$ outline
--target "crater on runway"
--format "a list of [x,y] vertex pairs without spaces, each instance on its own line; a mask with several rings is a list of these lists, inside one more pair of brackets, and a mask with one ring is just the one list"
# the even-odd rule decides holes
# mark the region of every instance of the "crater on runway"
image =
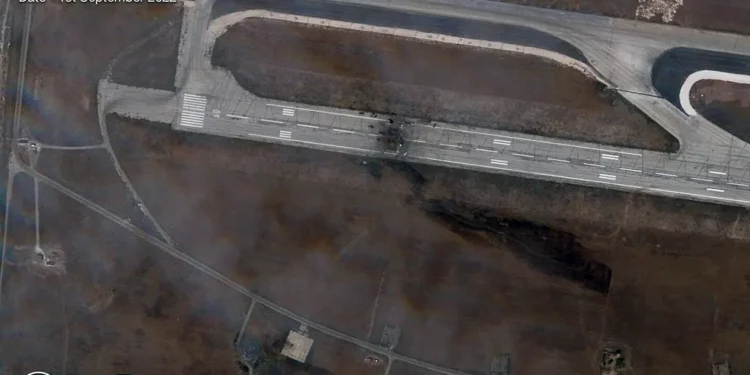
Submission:
[[746,142],[750,142],[750,85],[746,85],[712,80],[698,81],[691,91],[691,102],[694,108],[704,117],[713,123]]
[[261,97],[380,113],[395,113],[404,116],[612,145],[664,151],[675,151],[679,144],[669,133],[613,93],[605,92],[602,85],[573,69],[537,57],[507,52],[432,43],[425,43],[362,32],[342,31],[269,20],[249,19],[231,27],[217,41],[212,60],[213,64],[230,70],[241,85],[249,91]]

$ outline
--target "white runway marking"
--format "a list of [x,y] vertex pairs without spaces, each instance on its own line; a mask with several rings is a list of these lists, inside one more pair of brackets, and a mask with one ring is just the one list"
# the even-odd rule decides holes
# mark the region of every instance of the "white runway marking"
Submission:
[[588,163],[583,163],[583,165],[588,166],[600,168],[606,168],[606,166],[598,164]]
[[183,99],[179,122],[180,126],[196,128],[202,128],[204,123],[206,105],[208,100],[202,96],[187,93],[183,95]]
[[302,127],[316,129],[320,128],[319,127],[314,125],[298,124],[297,125],[297,126]]
[[534,158],[534,155],[525,154],[517,153],[512,153],[513,156],[521,157],[526,158]]
[[498,153],[498,151],[489,149],[481,148],[477,147],[476,150],[484,152],[494,153]]
[[599,174],[599,178],[607,180],[612,180],[612,181],[616,180],[616,176],[615,175],[603,174]]
[[678,177],[677,175],[664,173],[659,172],[655,172],[655,176],[656,175],[667,177]]
[[287,139],[291,139],[291,131],[289,131],[281,130],[279,133],[279,137]]
[[[499,136],[513,140],[533,142],[568,147],[606,152],[641,157],[642,154],[623,151],[604,149],[593,147],[583,146],[549,141],[509,136]],[[443,127],[434,127],[430,125],[416,125],[423,127],[457,132],[471,134],[483,135],[493,137],[500,137],[496,134],[483,132],[449,128]],[[494,140],[498,142],[498,139]]]
[[727,175],[727,173],[719,171],[710,171],[707,173],[711,174],[725,176]]
[[606,160],[610,160],[617,161],[619,160],[619,156],[617,155],[605,154],[601,154],[601,158]]
[[690,179],[697,181],[708,182],[713,182],[713,180],[701,178],[691,177]]
[[348,117],[364,119],[375,121],[386,121],[383,119],[375,118],[371,117],[354,115],[347,114],[313,109],[297,107],[292,107],[274,104],[266,104],[267,106],[283,108],[294,110],[313,112]]
[[491,159],[491,164],[496,165],[500,165],[507,166],[508,164],[508,162],[503,160],[493,159]]
[[[290,141],[298,143],[307,144],[318,146],[330,147],[335,148],[349,150],[357,151],[365,153],[371,154],[374,152],[371,150],[346,146],[341,146],[332,144],[328,144],[310,141],[301,140],[295,139],[290,139]],[[249,136],[261,138],[274,139],[278,140],[278,138],[276,137],[261,135],[250,133],[248,133]]]
[[266,119],[260,119],[260,121],[265,122],[280,124],[283,124],[283,122],[281,121]]
[[705,189],[708,191],[722,193],[725,191],[721,189],[710,188]]
[[632,172],[637,173],[642,173],[642,171],[637,169],[625,168],[619,168],[620,170]]
[[340,133],[350,134],[354,134],[355,132],[347,130],[341,129],[332,129],[332,131]]
[[494,139],[493,142],[493,144],[506,146],[510,146],[511,145],[511,141],[499,139]]
[[750,185],[741,183],[729,182],[727,183],[730,185],[732,185],[742,187],[750,187]]
[[457,148],[460,148],[461,146],[449,144],[440,143],[437,145],[441,146]]
[[427,143],[426,141],[422,140],[413,140],[410,142],[415,143]]
[[234,119],[242,119],[246,120],[250,118],[249,117],[236,115],[227,114],[226,117]]
[[295,111],[294,109],[284,108],[282,110],[282,115],[287,116],[293,116],[295,115]]
[[553,158],[548,158],[549,161],[565,163],[570,163],[570,161],[568,160]]

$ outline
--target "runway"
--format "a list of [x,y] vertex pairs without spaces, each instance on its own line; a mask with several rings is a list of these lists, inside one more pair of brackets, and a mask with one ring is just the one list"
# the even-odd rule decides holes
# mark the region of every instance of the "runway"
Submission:
[[[363,155],[401,159],[405,161],[477,170],[629,191],[633,191],[750,207],[750,154],[746,144],[699,117],[687,115],[657,93],[650,81],[650,64],[660,54],[687,39],[696,46],[736,52],[738,47],[750,46],[745,37],[609,19],[602,17],[477,1],[467,5],[459,5],[447,0],[395,0],[387,3],[365,0],[347,0],[342,2],[355,7],[380,5],[390,10],[444,14],[485,22],[503,21],[512,25],[524,24],[563,40],[583,52],[587,61],[630,101],[681,140],[682,150],[674,154],[610,147],[595,144],[477,128],[465,125],[413,121],[406,128],[408,141],[399,155],[384,149],[377,134],[389,119],[371,114],[259,98],[243,90],[229,73],[209,66],[213,41],[209,35],[212,1],[199,1],[185,8],[177,76],[178,92],[174,93],[123,86],[104,81],[99,86],[104,112],[168,123],[176,130],[202,133]],[[316,9],[316,17],[323,11],[310,5],[299,9]],[[339,11],[337,19],[345,18],[347,12]]]

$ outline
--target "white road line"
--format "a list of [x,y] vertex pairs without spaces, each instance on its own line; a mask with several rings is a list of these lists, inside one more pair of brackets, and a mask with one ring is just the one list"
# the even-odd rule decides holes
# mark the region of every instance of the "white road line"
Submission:
[[680,195],[684,195],[694,197],[704,198],[714,200],[719,200],[729,202],[748,204],[750,201],[746,200],[729,198],[700,194],[690,193],[686,192],[669,190],[657,188],[645,188],[646,190],[658,192],[668,193]]
[[583,163],[583,165],[588,166],[596,167],[601,168],[606,168],[606,166],[598,164],[588,163]]
[[725,191],[721,189],[710,188],[705,189],[708,191],[722,193]]
[[508,162],[503,160],[493,159],[491,159],[491,164],[498,165],[502,165],[507,166],[508,164]]
[[[593,150],[601,152],[606,152],[641,157],[642,154],[623,151],[604,149],[593,147],[584,146],[548,141],[509,136],[500,136],[502,137],[514,140],[533,142],[568,147],[583,149]],[[441,127],[434,127],[430,125],[417,125],[419,126],[429,128],[459,132],[463,133],[483,135],[493,137],[498,137],[498,135],[490,133],[466,130]]]
[[441,146],[457,148],[460,148],[461,146],[449,144],[440,143],[437,145]]
[[249,119],[249,117],[236,115],[227,114],[226,117],[236,119],[245,119],[245,120]]
[[347,117],[358,118],[370,120],[375,121],[386,121],[383,119],[364,116],[353,115],[342,113],[312,109],[297,107],[291,107],[273,104],[269,104],[265,104],[268,106],[284,108],[296,110],[321,113]]
[[340,133],[352,134],[356,133],[355,132],[347,130],[341,129],[332,129],[332,131]]
[[619,160],[619,156],[617,155],[605,154],[601,154],[601,158],[603,159],[610,160],[615,160],[615,161]]
[[612,180],[612,181],[616,180],[616,176],[615,175],[603,174],[599,174],[599,178],[607,180]]
[[568,160],[553,158],[549,158],[548,156],[548,159],[549,161],[565,163],[570,163],[570,161]]
[[637,173],[642,173],[642,171],[637,169],[625,168],[619,168],[620,170],[632,172]]
[[316,129],[320,128],[318,126],[302,124],[296,124],[297,126],[302,127]]
[[[567,180],[585,182],[597,184],[614,186],[631,189],[644,189],[641,186],[609,182],[605,181],[557,175],[548,173],[536,172],[500,167],[461,162],[424,157],[420,159],[446,163],[468,166],[486,169],[493,169],[522,174],[527,174],[537,176],[556,178]],[[677,193],[681,192],[675,192],[664,190],[664,192]],[[649,190],[660,191],[661,190],[653,188]],[[702,196],[709,198],[715,198],[711,196]]]
[[513,156],[521,157],[526,158],[534,158],[534,155],[525,154],[517,153],[512,153]]
[[678,177],[677,175],[664,173],[659,172],[655,172],[655,176],[656,175],[667,177]]
[[284,122],[275,120],[265,119],[260,119],[260,121],[265,122],[281,124],[285,123]]
[[413,140],[410,142],[415,143],[427,143],[426,141],[422,140]]
[[493,153],[498,153],[498,151],[490,149],[481,148],[477,147],[476,150],[479,151]]
[[281,130],[279,133],[279,137],[289,139],[291,138],[291,132],[289,131]]
[[287,109],[282,109],[282,115],[289,116],[294,116],[296,111]]
[[699,178],[693,177],[689,178],[696,181],[709,182],[713,182],[713,180],[709,179]]
[[707,173],[711,174],[725,176],[727,175],[727,173],[718,171],[710,171]]
[[[370,154],[374,153],[374,151],[366,149],[356,148],[357,147],[342,146],[331,144],[322,143],[302,140],[296,139],[290,139],[290,141],[298,143],[307,144],[318,146],[337,148],[341,149],[358,151],[363,152]],[[249,136],[261,138],[271,139],[278,140],[278,137],[269,136],[250,133],[248,133]]]
[[499,139],[494,139],[493,142],[493,144],[503,145],[505,146],[509,146],[511,145],[511,141]]
[[729,185],[732,185],[742,187],[750,187],[750,185],[746,184],[732,182],[728,182]]

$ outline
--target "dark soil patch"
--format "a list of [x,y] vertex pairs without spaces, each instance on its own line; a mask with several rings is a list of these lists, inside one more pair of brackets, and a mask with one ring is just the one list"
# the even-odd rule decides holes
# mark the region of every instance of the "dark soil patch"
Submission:
[[750,85],[735,84],[726,82],[705,80],[695,84],[691,92],[691,103],[700,114],[713,123],[746,142],[750,142]]

